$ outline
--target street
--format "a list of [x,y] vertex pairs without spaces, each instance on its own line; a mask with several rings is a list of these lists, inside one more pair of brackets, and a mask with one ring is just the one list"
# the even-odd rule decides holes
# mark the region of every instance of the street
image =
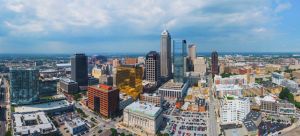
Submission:
[[[217,124],[218,126],[217,121],[217,117],[215,111],[215,106],[216,102],[215,102],[213,94],[213,90],[211,88],[210,93],[209,100],[210,98],[209,107],[209,135],[212,136],[216,136],[218,135],[217,133],[218,131]],[[213,82],[211,77],[210,75],[208,80],[209,84],[209,87],[212,88],[212,83],[213,85],[212,81]]]
[[4,136],[6,131],[6,102],[5,104],[6,98],[6,92],[3,80],[0,77],[0,136]]
[[[101,117],[98,115],[97,115],[92,111],[86,107],[81,105],[77,102],[75,104],[76,108],[78,108],[82,109],[85,113],[85,114],[89,116],[88,118],[93,118],[98,122],[100,123],[96,124],[93,128],[90,128],[89,132],[86,134],[84,135],[87,136],[99,135],[98,131],[100,130],[104,130],[108,129],[115,128],[115,124],[119,122],[123,118],[116,118],[112,120],[106,120]],[[118,130],[119,134],[120,133],[124,132],[122,133],[128,134],[128,132],[122,130]]]

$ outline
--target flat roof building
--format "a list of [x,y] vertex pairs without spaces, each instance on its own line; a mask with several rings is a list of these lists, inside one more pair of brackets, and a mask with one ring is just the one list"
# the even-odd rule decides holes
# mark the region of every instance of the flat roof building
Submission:
[[64,78],[62,79],[61,79],[59,83],[60,89],[62,92],[65,92],[69,94],[73,94],[78,92],[78,83],[68,78]]
[[175,101],[180,98],[184,98],[187,93],[188,87],[188,83],[184,83],[178,82],[176,83],[171,80],[168,81],[168,82],[163,85],[158,89],[159,93],[162,97],[164,100],[171,101]]
[[163,120],[162,113],[162,109],[159,107],[157,107],[154,105],[146,103],[134,102],[125,108],[123,112],[124,117],[123,121],[123,125],[124,125],[127,127],[134,127],[144,131],[146,134],[155,135],[159,128]]
[[88,95],[87,93],[88,99],[88,107],[96,112],[101,114],[103,116],[109,118],[114,116],[119,109],[119,90],[103,84],[99,84],[101,85],[91,86],[89,86],[88,89]]
[[24,114],[20,113],[16,113],[12,115],[13,119],[13,132],[14,136],[18,136],[37,135],[55,135],[57,131],[56,127],[54,125],[50,119],[44,112],[34,112],[32,113],[28,113]]

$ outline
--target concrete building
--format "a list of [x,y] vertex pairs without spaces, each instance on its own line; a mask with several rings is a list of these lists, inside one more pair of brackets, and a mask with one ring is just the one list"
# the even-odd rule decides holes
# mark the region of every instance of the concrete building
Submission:
[[197,58],[196,48],[196,45],[194,44],[192,44],[188,46],[189,53],[188,51],[189,55],[188,53],[189,58],[193,61],[192,62]]
[[62,78],[64,79],[61,79],[59,83],[60,91],[65,92],[69,94],[73,94],[78,92],[78,83],[72,80],[67,78]]
[[140,102],[145,103],[150,103],[154,105],[159,107],[160,106],[164,103],[163,102],[161,95],[155,93],[151,94],[147,93],[144,93],[140,95]]
[[277,113],[281,115],[290,115],[292,116],[296,114],[296,108],[294,104],[290,103],[287,101],[279,101],[279,103],[277,103],[277,109],[278,107]]
[[267,95],[269,96],[265,96],[260,102],[261,106],[260,104],[260,110],[263,112],[265,112],[273,114],[277,113],[278,109],[277,101],[274,97]]
[[102,73],[102,69],[99,68],[95,66],[92,70],[92,75],[94,78],[98,78],[99,79],[101,77]]
[[75,118],[69,121],[65,121],[64,123],[66,127],[70,132],[70,134],[75,135],[79,133],[83,132],[87,130],[87,126],[84,121],[79,118]]
[[229,85],[217,84],[219,85],[215,85],[215,88],[217,97],[221,98],[227,95],[228,94],[238,96],[242,97],[240,96],[242,96],[242,92],[243,88],[242,87],[238,85],[234,85],[230,84]]
[[247,98],[240,98],[236,96],[232,95],[227,95],[221,100],[220,109],[220,115],[221,123],[224,124],[230,124],[242,122],[250,111],[250,100]]
[[125,57],[125,63],[123,64],[128,65],[133,65],[137,64],[137,58],[131,58],[127,57],[126,59]]
[[25,104],[29,104],[33,102],[38,100],[39,94],[39,70],[32,68],[27,68],[29,69],[23,68],[11,68],[10,71],[9,75],[10,79],[10,94],[11,104],[16,105]]
[[124,119],[123,120],[123,124],[127,127],[133,127],[142,130],[147,135],[155,135],[161,125],[163,120],[162,113],[162,109],[151,104],[147,104],[138,102],[135,102],[131,104],[124,109],[123,114]]
[[57,133],[57,129],[52,122],[48,116],[43,112],[31,112],[33,113],[28,113],[24,114],[20,113],[15,113],[12,115],[13,121],[13,135],[16,136],[20,136],[39,135],[56,135]]
[[297,93],[298,91],[299,89],[300,91],[298,83],[292,80],[284,79],[281,83],[281,85],[287,88],[293,93]]
[[222,78],[221,76],[217,75],[214,78],[214,83],[217,85],[221,84],[224,85],[238,85],[243,86],[248,85],[247,76],[248,75],[235,75],[228,77]]
[[120,111],[124,110],[127,106],[134,102],[134,99],[130,96],[124,93],[120,93],[119,96],[119,109]]
[[174,102],[178,99],[183,98],[186,96],[188,88],[188,83],[176,83],[171,80],[169,81],[163,85],[158,89],[159,94],[162,96],[163,100],[169,101],[170,102]]
[[145,74],[146,74],[145,76],[146,80],[152,83],[157,84],[159,82],[160,78],[160,57],[158,53],[154,51],[149,52],[146,56],[145,67]]
[[115,116],[118,110],[119,106],[119,90],[103,84],[99,84],[101,85],[93,86],[89,86],[88,89],[88,95],[87,93],[88,99],[88,107],[94,111],[101,114],[103,116],[107,118],[109,118]]
[[206,69],[207,67],[204,57],[197,57],[197,58],[193,60],[193,65],[194,71],[195,73],[199,73],[201,75],[205,75],[206,73]]
[[85,89],[88,85],[88,60],[86,55],[84,54],[74,54],[71,58],[71,79],[77,82],[79,87],[82,89]]
[[276,84],[277,85],[281,85],[284,79],[284,75],[282,74],[278,74],[280,73],[273,72],[272,75],[272,83]]
[[160,62],[161,72],[161,76],[163,80],[164,81],[168,81],[166,80],[170,79],[172,72],[172,67],[171,46],[171,36],[167,30],[164,30],[161,34],[160,51]]

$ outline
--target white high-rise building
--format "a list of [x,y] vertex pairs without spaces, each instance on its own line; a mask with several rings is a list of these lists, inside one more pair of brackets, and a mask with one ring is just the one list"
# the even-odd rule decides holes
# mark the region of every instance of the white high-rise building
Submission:
[[240,98],[236,96],[232,95],[226,95],[223,100],[221,100],[220,110],[220,114],[221,124],[229,124],[236,123],[244,121],[243,120],[250,111],[250,102],[249,98]]
[[170,78],[172,71],[172,66],[171,49],[171,36],[167,30],[164,30],[161,34],[161,40],[160,57],[160,61],[161,77],[166,80]]

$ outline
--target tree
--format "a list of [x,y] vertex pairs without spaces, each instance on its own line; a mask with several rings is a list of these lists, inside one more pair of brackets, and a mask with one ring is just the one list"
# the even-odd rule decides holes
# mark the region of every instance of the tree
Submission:
[[117,136],[118,134],[116,129],[112,128],[110,129],[112,133],[112,136]]
[[284,88],[281,92],[280,91],[279,98],[282,99],[288,100],[288,99],[290,92],[288,88]]

